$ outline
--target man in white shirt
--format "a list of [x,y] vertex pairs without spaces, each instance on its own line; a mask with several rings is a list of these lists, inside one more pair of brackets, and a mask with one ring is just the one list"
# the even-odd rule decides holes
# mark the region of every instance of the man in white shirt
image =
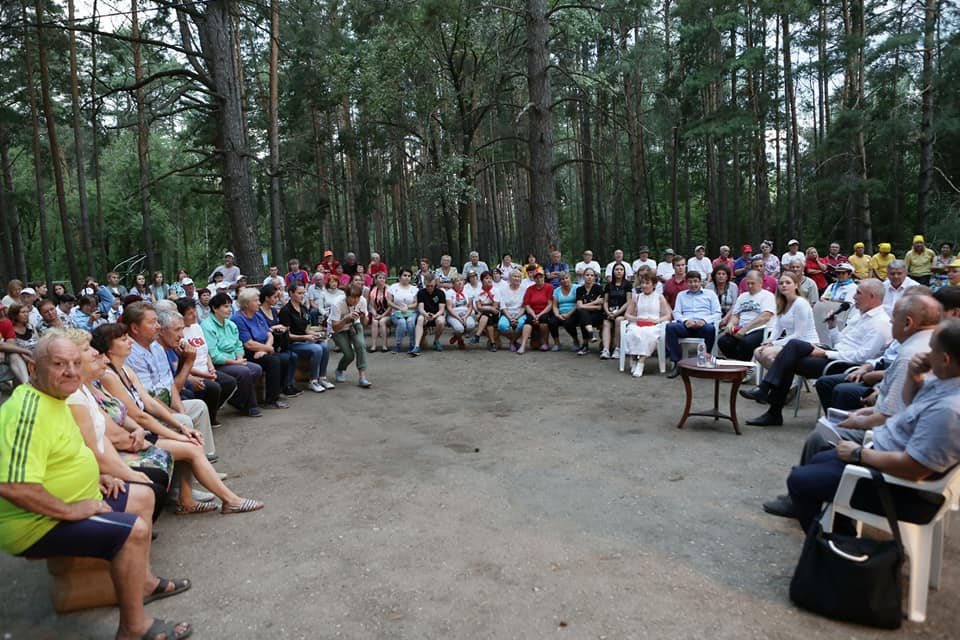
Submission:
[[694,250],[695,254],[694,257],[689,258],[687,262],[687,268],[688,272],[693,271],[700,273],[704,282],[710,281],[710,277],[713,269],[711,260],[705,256],[705,247],[702,245],[697,245]]
[[633,271],[632,266],[628,263],[624,262],[624,252],[618,248],[614,253],[614,260],[607,264],[604,275],[607,282],[612,281],[613,267],[618,264],[623,264],[625,271],[625,276],[629,281],[633,276]]
[[227,289],[234,290],[241,274],[239,267],[234,263],[235,257],[232,252],[228,251],[224,255],[224,264],[215,268],[209,276],[208,281],[212,281],[214,273],[219,271],[223,276],[222,282],[227,284]]
[[479,253],[475,251],[471,251],[469,255],[469,260],[463,266],[461,273],[461,275],[465,281],[470,272],[476,272],[479,278],[484,272],[490,271],[487,264],[479,259]]
[[728,313],[722,333],[718,340],[718,347],[725,357],[745,361],[751,360],[755,350],[763,341],[764,329],[776,312],[776,302],[773,294],[762,288],[763,276],[760,271],[752,270],[745,275],[746,291],[740,294]]
[[799,258],[805,261],[805,256],[799,252],[800,242],[796,239],[790,239],[788,242],[788,251],[781,256],[781,264],[787,264],[795,258]]
[[656,275],[660,283],[664,283],[668,280],[673,277],[674,273],[673,260],[675,256],[675,251],[671,248],[667,248],[664,253],[664,260],[657,265],[656,270]]
[[907,270],[905,261],[897,259],[890,262],[887,268],[887,279],[883,281],[884,293],[883,305],[888,314],[892,316],[895,304],[902,298],[904,293],[907,289],[920,284],[907,275]]
[[655,273],[657,268],[657,262],[649,257],[649,248],[646,246],[641,246],[639,252],[639,256],[631,265],[633,273],[636,274],[640,269],[644,265],[648,266],[651,271]]
[[826,348],[795,339],[788,342],[779,353],[758,388],[739,392],[744,397],[769,404],[768,412],[746,423],[755,426],[778,426],[783,424],[781,411],[795,374],[810,378],[816,378],[820,376],[825,366],[832,361],[860,364],[881,354],[892,336],[891,321],[882,304],[884,291],[882,283],[875,279],[864,279],[858,285],[855,302],[859,315],[849,319],[842,333],[832,326],[830,333],[830,347]]
[[593,269],[595,273],[599,274],[601,270],[600,264],[594,260],[592,250],[585,250],[583,253],[583,260],[579,262],[575,265],[575,270],[578,285],[583,285],[584,283],[583,273],[588,268]]

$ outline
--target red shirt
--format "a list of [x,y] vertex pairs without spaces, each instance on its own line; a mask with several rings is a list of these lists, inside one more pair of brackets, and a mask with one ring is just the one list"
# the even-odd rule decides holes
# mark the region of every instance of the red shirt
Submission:
[[317,265],[317,270],[325,274],[334,273],[339,265],[339,262],[334,259],[331,262],[323,261]]
[[712,261],[712,265],[715,269],[719,264],[724,264],[730,269],[732,275],[735,260],[731,257],[728,256],[725,261],[721,256],[717,258]]
[[370,263],[367,268],[367,272],[371,277],[375,277],[377,273],[381,272],[388,276],[388,265],[382,261],[376,264]]
[[11,320],[6,317],[0,317],[0,336],[5,341],[14,340],[16,337],[15,331]]
[[827,284],[825,273],[821,271],[823,264],[818,260],[811,258],[807,258],[805,262],[805,275],[813,280],[820,291],[826,288]]
[[670,277],[663,285],[663,294],[670,307],[673,308],[678,294],[681,291],[687,290],[688,286],[685,276],[679,283],[674,277]]
[[527,288],[524,294],[523,302],[525,306],[529,306],[538,314],[552,304],[553,296],[553,286],[549,283],[544,283],[543,287],[538,289],[537,285],[533,285]]

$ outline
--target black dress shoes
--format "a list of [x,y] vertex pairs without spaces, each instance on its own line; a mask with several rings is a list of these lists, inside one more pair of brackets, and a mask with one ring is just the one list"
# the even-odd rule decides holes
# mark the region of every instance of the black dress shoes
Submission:
[[767,513],[780,517],[789,518],[796,518],[797,514],[795,506],[789,495],[785,494],[779,496],[775,499],[763,503],[763,510]]
[[680,375],[681,369],[675,361],[667,375],[667,378],[672,379],[676,378]]
[[768,410],[767,412],[756,418],[746,421],[746,424],[752,426],[759,426],[763,427],[772,426],[783,426],[783,420],[780,412],[774,413]]
[[738,393],[743,397],[764,404],[768,403],[768,394],[762,387],[758,386],[751,389],[741,389]]

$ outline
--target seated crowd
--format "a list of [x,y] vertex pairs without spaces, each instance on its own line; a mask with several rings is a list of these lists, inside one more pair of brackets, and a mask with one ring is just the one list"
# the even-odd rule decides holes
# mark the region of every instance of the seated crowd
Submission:
[[[0,410],[0,548],[24,557],[93,556],[110,561],[121,611],[118,637],[187,637],[191,627],[147,617],[143,604],[187,590],[190,581],[158,578],[149,566],[151,527],[164,503],[172,500],[176,514],[245,513],[263,508],[263,502],[233,493],[213,466],[218,460],[214,436],[227,403],[242,416],[261,417],[263,408],[284,409],[302,392],[295,382],[301,359],[310,391],[323,393],[346,381],[348,365],[355,364],[359,387],[371,388],[366,372],[368,353],[420,354],[425,342],[437,352],[451,345],[462,351],[486,338],[486,349],[555,351],[561,350],[561,328],[570,338],[570,348],[582,357],[597,341],[600,359],[630,357],[632,374],[639,379],[662,339],[672,378],[678,374],[682,338],[699,338],[731,360],[756,360],[766,371],[760,386],[740,393],[769,407],[748,425],[782,425],[782,410],[800,378],[814,378],[822,407],[851,411],[837,431],[840,442],[812,432],[788,481],[789,492],[764,506],[770,512],[812,522],[821,501],[830,499],[846,461],[864,462],[903,477],[924,478],[960,462],[960,263],[946,242],[935,255],[918,235],[904,259],[897,259],[884,242],[876,255],[866,256],[862,242],[846,257],[834,242],[823,259],[812,246],[802,255],[795,239],[780,258],[766,240],[757,254],[746,244],[736,260],[725,245],[714,260],[698,245],[689,260],[667,249],[661,262],[651,259],[645,246],[631,263],[620,250],[602,267],[588,249],[572,269],[556,249],[542,265],[533,254],[517,265],[507,253],[492,268],[473,251],[460,271],[445,254],[436,269],[424,258],[416,270],[401,266],[391,284],[387,265],[377,253],[364,265],[350,252],[340,264],[329,249],[309,273],[293,258],[284,276],[275,265],[263,281],[242,275],[230,251],[201,287],[183,269],[169,286],[162,272],[135,275],[128,290],[117,272],[108,272],[105,285],[90,277],[75,297],[61,287],[10,281],[0,324],[0,351],[16,389]],[[327,373],[332,341],[340,355],[331,382]],[[875,429],[873,449],[863,446],[864,429]]]

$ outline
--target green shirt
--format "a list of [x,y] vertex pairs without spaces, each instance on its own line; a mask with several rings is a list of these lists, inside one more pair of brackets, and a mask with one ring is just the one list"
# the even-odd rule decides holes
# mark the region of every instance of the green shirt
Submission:
[[[93,451],[87,447],[65,400],[59,400],[43,393],[29,385],[20,385],[0,408],[0,482],[38,484],[55,497],[68,504],[89,499],[102,499],[99,487],[99,468]],[[0,497],[0,548],[12,554],[20,554],[30,548],[61,521],[22,509]]]
[[210,356],[215,365],[220,365],[229,359],[236,359],[242,356],[244,352],[243,345],[239,337],[238,326],[229,318],[222,323],[212,314],[200,323],[207,343]]

